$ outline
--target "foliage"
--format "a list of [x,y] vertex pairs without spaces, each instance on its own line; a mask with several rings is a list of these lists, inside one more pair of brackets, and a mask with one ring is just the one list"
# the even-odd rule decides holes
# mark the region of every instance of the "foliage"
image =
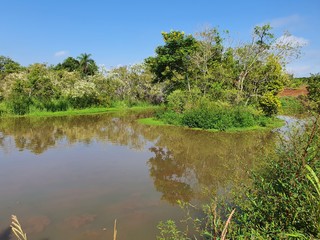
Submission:
[[303,113],[307,110],[306,109],[302,102],[301,98],[289,97],[282,97],[280,98],[281,106],[280,113],[286,115],[298,115]]
[[86,76],[89,75],[93,75],[97,72],[98,68],[98,67],[93,59],[89,58],[91,57],[91,54],[84,53],[79,55],[77,58],[79,62],[79,69],[81,73],[82,74]]
[[170,110],[160,110],[156,112],[155,117],[157,119],[158,119],[167,124],[170,124],[178,126],[182,124],[182,115],[174,111]]
[[95,75],[98,71],[98,67],[95,61],[91,58],[90,59],[91,55],[92,54],[82,53],[77,58],[69,57],[65,59],[62,63],[58,63],[54,68],[54,70],[65,70],[69,72],[72,72],[77,71],[83,75],[81,76]]
[[215,106],[202,106],[198,108],[194,108],[187,111],[183,114],[182,120],[182,124],[192,128],[212,129],[225,130],[231,128],[239,128],[248,127],[256,125],[259,125],[259,115],[249,108],[243,107],[239,107],[227,108],[217,105]]
[[26,87],[26,83],[22,81],[19,81],[15,82],[12,88],[12,90],[8,98],[7,104],[12,113],[19,115],[23,115],[29,113],[30,106],[31,104],[31,100],[27,92],[25,91]]
[[319,108],[320,106],[320,90],[319,92],[320,86],[320,74],[312,74],[308,81],[307,91],[308,89],[308,97],[311,101],[315,102],[318,106]]
[[158,226],[158,228],[160,231],[160,236],[157,236],[157,240],[182,240],[186,239],[182,232],[178,230],[178,229],[174,221],[172,220],[168,220],[165,222],[160,222]]
[[[63,63],[53,67],[49,67],[44,64],[33,64],[18,72],[6,74],[2,82],[0,80],[0,101],[3,100],[9,112],[21,115],[27,114],[31,111],[64,111],[74,107],[78,109],[96,106],[103,106],[107,107],[115,105],[118,102],[125,103],[128,107],[143,103],[160,103],[163,101],[162,92],[162,87],[156,84],[152,84],[152,79],[151,74],[143,64],[116,68],[109,71],[102,68],[100,72],[81,72],[80,65],[80,61],[69,56]],[[89,63],[91,62],[88,53],[86,57]],[[87,68],[90,69],[90,63]]]
[[311,200],[316,190],[307,178],[308,174],[305,167],[307,163],[318,175],[320,170],[320,155],[319,148],[320,144],[319,133],[319,116],[317,119],[306,133],[294,132],[290,138],[282,142],[275,154],[268,157],[266,167],[253,175],[253,185],[246,190],[246,197],[247,201],[240,200],[239,203],[241,215],[238,215],[237,220],[239,223],[239,230],[241,234],[250,235],[250,231],[254,230],[269,238],[276,239],[282,235],[299,233],[304,235],[308,238],[320,238],[320,213],[319,202]]
[[[173,235],[187,239],[223,239],[224,235],[230,239],[289,239],[293,238],[304,239],[320,239],[320,204],[319,197],[320,151],[320,136],[319,115],[306,126],[301,126],[289,135],[284,136],[279,142],[275,151],[267,154],[264,166],[252,172],[252,183],[243,186],[234,193],[232,198],[224,199],[213,199],[208,203],[203,204],[200,209],[188,203],[179,203],[186,212],[186,217],[180,221],[187,224],[185,228],[177,228],[174,222],[168,222],[166,227],[162,222],[161,229],[167,229],[165,239],[172,239]],[[228,225],[223,223],[228,212],[232,212],[227,221]],[[227,235],[222,234],[227,227],[228,231]],[[236,212],[229,210],[235,207]],[[230,224],[230,216],[232,216],[232,223]],[[196,213],[190,211],[195,209]]]
[[268,116],[270,116],[274,115],[278,113],[278,109],[281,107],[281,103],[278,97],[273,94],[274,93],[269,92],[265,94],[259,98],[259,105],[262,109],[264,113]]
[[69,57],[65,59],[62,63],[58,63],[55,67],[54,69],[59,70],[67,70],[69,72],[78,71],[80,67],[80,64],[78,60],[72,57]]
[[184,110],[186,103],[187,99],[186,98],[186,93],[183,91],[179,90],[175,90],[169,95],[167,99],[168,103],[169,104],[167,104],[169,108],[178,113],[182,113]]
[[[278,112],[279,102],[276,96],[288,81],[289,77],[284,71],[286,63],[294,56],[298,55],[301,46],[292,43],[290,35],[286,34],[277,39],[272,34],[270,25],[254,27],[252,41],[236,46],[231,46],[228,42],[228,31],[221,32],[216,28],[208,28],[193,35],[188,35],[181,31],[162,32],[164,44],[157,47],[155,56],[147,58],[144,63],[130,66],[122,66],[108,70],[103,67],[99,69],[91,54],[85,53],[81,54],[77,57],[69,57],[55,66],[48,66],[44,64],[34,64],[24,68],[9,58],[0,56],[0,101],[4,101],[10,107],[11,111],[21,115],[33,111],[54,111],[65,110],[69,108],[85,108],[95,106],[113,106],[119,103],[131,106],[144,102],[155,104],[167,103],[168,110],[183,114],[190,110],[189,116],[194,108],[198,110],[203,102],[222,102],[229,106],[236,107],[242,105],[262,108],[266,115],[270,116]],[[226,113],[217,109],[222,118],[217,122],[226,121],[218,124],[220,129],[224,129],[234,125],[234,120]],[[207,117],[217,117],[213,114],[204,112],[209,109],[203,109],[200,115],[208,123]],[[312,100],[316,95],[317,86],[313,87],[312,80],[309,85]],[[174,114],[168,113],[166,117],[169,122],[173,122]],[[15,88],[20,84],[19,91]],[[178,123],[182,117],[178,117]]]
[[8,74],[18,72],[22,70],[23,69],[21,65],[18,63],[12,60],[11,58],[3,56],[0,56],[0,81],[5,78]]
[[172,92],[176,89],[191,90],[190,75],[190,67],[189,69],[190,61],[190,57],[196,49],[197,45],[195,38],[191,35],[187,35],[183,32],[177,31],[172,31],[168,33],[162,31],[162,34],[165,44],[164,46],[160,46],[156,48],[156,57],[150,57],[146,59],[146,62],[150,68],[151,72],[155,73],[156,79],[155,77],[154,82],[166,82],[166,89],[168,93]]
[[313,184],[314,188],[316,191],[317,192],[317,196],[315,196],[315,200],[320,204],[320,182],[318,177],[312,168],[308,165],[305,166],[309,173],[308,172],[307,177],[312,184]]

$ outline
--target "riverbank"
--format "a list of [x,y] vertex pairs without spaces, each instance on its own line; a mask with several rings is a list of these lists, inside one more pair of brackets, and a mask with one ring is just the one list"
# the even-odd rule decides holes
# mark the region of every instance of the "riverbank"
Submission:
[[15,117],[13,118],[26,117],[45,117],[64,116],[85,115],[98,114],[110,112],[131,111],[138,111],[155,110],[160,108],[160,106],[148,105],[147,106],[143,106],[123,107],[124,106],[118,107],[96,107],[81,109],[71,109],[64,111],[51,112],[43,111],[37,111],[33,112],[23,115],[7,114],[3,116],[0,117],[0,119],[2,118]]

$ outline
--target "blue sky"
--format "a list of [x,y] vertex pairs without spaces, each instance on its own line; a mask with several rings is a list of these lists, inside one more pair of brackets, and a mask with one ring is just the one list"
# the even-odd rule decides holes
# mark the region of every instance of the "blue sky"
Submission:
[[222,1],[208,0],[111,0],[107,1],[91,0],[1,0],[0,29],[0,55],[8,56],[25,66],[36,62],[54,64],[61,62],[68,56],[75,57],[82,53],[90,53],[96,62],[109,68],[121,65],[127,65],[142,62],[144,58],[153,55],[156,47],[163,43],[160,31],[181,30],[191,34],[200,31],[206,26],[217,27],[221,30],[229,30],[234,41],[249,41],[253,27],[258,24],[269,23],[274,27],[273,31],[278,38],[286,30],[298,39],[308,44],[303,49],[302,57],[287,65],[287,70],[298,76],[309,76],[309,73],[315,73],[320,72],[320,0],[279,0],[241,1],[226,0]]

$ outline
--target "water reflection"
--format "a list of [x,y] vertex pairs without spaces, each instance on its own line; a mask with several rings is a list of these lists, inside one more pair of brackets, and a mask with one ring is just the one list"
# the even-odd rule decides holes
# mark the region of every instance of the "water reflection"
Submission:
[[[96,115],[47,118],[24,118],[4,119],[0,120],[1,145],[3,149],[17,148],[21,151],[27,149],[36,154],[41,154],[50,148],[65,144],[70,145],[80,142],[89,145],[93,142],[106,142],[125,146],[138,151],[143,149],[150,143],[149,151],[154,154],[147,162],[149,169],[150,175],[153,180],[156,190],[162,193],[162,199],[166,200],[171,203],[175,203],[179,200],[189,201],[204,188],[214,191],[240,181],[246,178],[247,170],[254,165],[258,155],[264,154],[266,144],[272,142],[272,133],[212,133],[201,131],[196,131],[173,127],[146,126],[137,123],[135,119],[147,116],[151,113],[125,114],[111,113]],[[14,146],[11,141],[5,141],[9,138],[13,138]]]
[[150,169],[150,174],[153,179],[156,189],[163,193],[162,197],[171,203],[176,203],[178,199],[188,201],[195,196],[200,197],[204,189],[209,190],[212,194],[216,194],[221,190],[242,182],[248,180],[248,170],[259,163],[259,156],[262,156],[272,145],[272,141],[273,135],[268,133],[211,133],[200,131],[196,131],[169,127],[160,131],[158,140],[150,150],[156,155],[148,161]]
[[[147,126],[137,123],[136,118],[148,117],[151,113],[142,113],[128,114],[110,113],[86,116],[0,119],[0,190],[2,194],[0,201],[0,220],[13,213],[23,217],[22,222],[39,239],[51,236],[55,239],[85,239],[92,235],[96,239],[111,239],[114,218],[118,219],[122,227],[118,238],[125,239],[155,239],[157,221],[169,218],[181,211],[173,206],[178,200],[189,201],[201,198],[204,187],[213,194],[220,194],[234,185],[247,179],[247,171],[257,163],[257,157],[267,151],[266,146],[271,145],[273,136],[271,133],[212,133],[173,127]],[[107,231],[102,231],[108,221],[111,227],[106,227]]]
[[176,160],[171,152],[161,147],[151,147],[149,151],[154,152],[155,156],[149,159],[148,163],[150,170],[150,175],[154,181],[154,185],[158,192],[162,192],[162,198],[173,204],[177,203],[177,200],[188,202],[193,198],[193,191],[190,184],[187,182],[188,176],[188,171],[184,163]]
[[[125,145],[138,150],[143,148],[145,141],[141,134],[141,130],[142,126],[138,125],[135,121],[137,117],[143,117],[147,113],[141,113],[136,115],[124,114],[122,117],[117,114],[100,115],[59,117],[49,118],[50,117],[26,118],[0,119],[0,144],[4,149],[11,148],[17,148],[21,151],[27,149],[36,154],[40,154],[52,147],[54,147],[65,141],[70,145],[81,142],[88,145],[94,141],[109,142],[113,142],[120,145]],[[5,139],[9,137],[13,138],[14,142],[14,146],[8,146],[9,144]]]

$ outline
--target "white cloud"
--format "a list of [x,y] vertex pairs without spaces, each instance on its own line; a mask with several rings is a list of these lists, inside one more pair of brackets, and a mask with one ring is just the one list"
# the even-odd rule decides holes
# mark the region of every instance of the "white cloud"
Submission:
[[68,51],[62,50],[63,51],[59,51],[54,54],[55,57],[60,57],[64,56],[68,54]]
[[276,44],[283,45],[292,46],[290,47],[296,48],[305,46],[309,44],[309,40],[306,39],[301,37],[293,36],[295,35],[284,34],[276,40]]
[[279,28],[292,26],[297,24],[301,22],[302,20],[302,18],[298,15],[293,15],[289,16],[281,18],[276,18],[269,21],[268,21],[273,28]]

